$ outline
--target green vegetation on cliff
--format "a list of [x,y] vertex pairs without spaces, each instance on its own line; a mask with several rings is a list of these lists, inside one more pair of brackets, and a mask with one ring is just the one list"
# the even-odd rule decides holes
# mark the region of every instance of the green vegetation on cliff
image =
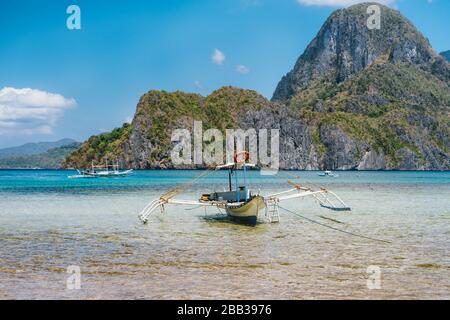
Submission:
[[[329,76],[314,81],[308,88],[292,98],[289,103],[291,108],[298,111],[301,117],[317,127],[326,124],[334,124],[355,139],[366,142],[376,150],[381,151],[386,155],[390,165],[394,167],[398,165],[400,161],[398,151],[403,148],[407,148],[413,151],[423,160],[424,156],[420,150],[423,144],[433,145],[446,153],[450,151],[448,143],[450,135],[448,114],[450,103],[450,90],[447,84],[425,71],[411,64],[399,63],[378,63],[369,67],[354,77],[338,84],[328,81]],[[316,132],[315,143],[319,145],[320,137]]]
[[87,167],[94,163],[104,163],[105,159],[120,160],[122,166],[144,168],[170,166],[171,134],[174,129],[192,129],[194,121],[202,121],[204,130],[215,127],[223,132],[228,128],[236,128],[239,117],[249,111],[255,110],[270,105],[269,101],[254,91],[240,89],[232,87],[224,87],[215,91],[206,97],[197,94],[185,93],[178,91],[172,93],[164,91],[151,90],[140,98],[132,124],[126,124],[122,127],[115,129],[111,132],[91,137],[76,151],[70,155],[62,165],[64,167]]
[[67,156],[67,157],[61,166],[65,168],[77,168],[90,167],[92,163],[97,164],[104,163],[105,159],[109,159],[112,161],[123,158],[133,125],[128,124],[124,124],[121,128],[117,128],[109,133],[105,133],[91,137],[76,150]]

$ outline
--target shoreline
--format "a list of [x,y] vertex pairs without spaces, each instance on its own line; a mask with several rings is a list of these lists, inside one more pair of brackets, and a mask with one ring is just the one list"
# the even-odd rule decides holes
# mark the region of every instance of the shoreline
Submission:
[[[384,169],[364,170],[350,169],[346,170],[342,169],[335,169],[329,171],[340,172],[450,172],[450,169],[446,170],[420,170],[398,169]],[[0,171],[55,171],[75,171],[78,169],[72,168],[0,168]],[[209,170],[206,168],[191,168],[187,169],[183,168],[158,169],[152,168],[154,169],[132,169],[137,172],[144,171],[200,171]],[[294,169],[280,169],[279,172],[322,172],[328,169],[318,170]],[[252,171],[259,171],[256,169],[249,169]]]

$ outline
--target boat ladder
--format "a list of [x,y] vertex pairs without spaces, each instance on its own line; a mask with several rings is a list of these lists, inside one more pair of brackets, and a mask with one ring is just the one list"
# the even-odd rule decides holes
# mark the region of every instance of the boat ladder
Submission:
[[279,207],[278,202],[279,202],[277,198],[270,198],[266,200],[266,205],[265,214],[266,220],[270,223],[276,223],[280,222]]

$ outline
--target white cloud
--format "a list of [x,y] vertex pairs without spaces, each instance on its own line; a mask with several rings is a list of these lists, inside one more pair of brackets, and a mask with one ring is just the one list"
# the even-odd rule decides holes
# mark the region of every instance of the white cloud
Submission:
[[[368,0],[297,0],[298,3],[303,5],[312,6],[327,6],[344,7],[360,3],[368,2]],[[377,2],[386,5],[391,4],[396,1],[394,0],[373,0],[370,2]]]
[[224,62],[225,58],[225,55],[218,49],[214,49],[214,50],[213,54],[211,58],[212,58],[213,63],[220,65]]
[[238,73],[242,74],[246,74],[250,71],[249,68],[245,67],[247,66],[241,65],[237,65],[236,70]]
[[26,88],[20,89],[6,87],[0,90],[0,134],[51,134],[54,126],[65,109],[71,108],[76,106],[76,102],[73,98],[68,99],[59,94],[51,93],[35,89]]
[[200,81],[196,80],[195,82],[194,80],[194,86],[198,89],[203,89],[203,87]]

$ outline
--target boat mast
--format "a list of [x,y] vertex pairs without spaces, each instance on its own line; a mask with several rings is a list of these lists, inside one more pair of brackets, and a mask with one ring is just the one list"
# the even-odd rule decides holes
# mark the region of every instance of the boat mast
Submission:
[[247,197],[247,186],[246,173],[246,169],[245,160],[243,166],[243,170],[244,186],[245,198],[246,202],[248,200]]
[[237,171],[237,167],[236,162],[234,166],[236,170],[234,173],[235,177],[235,188],[237,195],[237,200],[239,203],[240,199],[240,192],[238,182]]

